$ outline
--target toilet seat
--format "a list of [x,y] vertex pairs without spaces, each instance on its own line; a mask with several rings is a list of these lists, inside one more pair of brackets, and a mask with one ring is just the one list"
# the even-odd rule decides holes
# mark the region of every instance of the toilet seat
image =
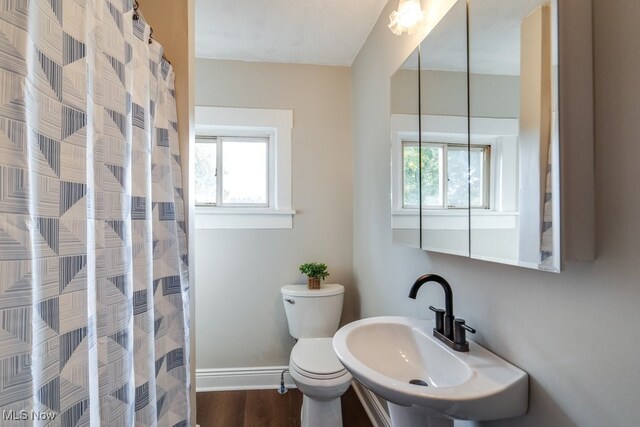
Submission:
[[292,350],[290,364],[299,374],[312,379],[322,380],[326,380],[338,378],[344,375],[347,371],[338,359],[332,347],[332,338],[304,338],[299,340]]

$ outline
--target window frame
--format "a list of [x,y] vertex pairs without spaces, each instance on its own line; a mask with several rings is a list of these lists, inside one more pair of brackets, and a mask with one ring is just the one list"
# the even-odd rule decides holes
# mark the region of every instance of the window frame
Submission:
[[[275,182],[273,175],[274,166],[273,161],[275,158],[273,151],[273,145],[274,136],[273,132],[260,133],[260,132],[243,131],[240,129],[236,131],[229,131],[218,134],[214,132],[210,132],[206,135],[197,135],[195,141],[196,144],[216,143],[216,203],[198,203],[196,200],[196,207],[225,208],[268,208],[274,205],[274,201],[271,196],[275,193],[273,186]],[[219,171],[224,169],[224,144],[235,142],[248,142],[265,143],[267,148],[266,165],[266,186],[265,190],[266,198],[266,203],[225,203],[223,194],[224,186],[224,174],[220,174]]]
[[474,144],[469,146],[465,143],[457,142],[427,141],[421,143],[422,148],[438,148],[442,150],[440,160],[441,171],[440,176],[440,190],[442,203],[439,205],[423,205],[421,200],[419,205],[409,205],[405,204],[405,160],[404,162],[405,147],[418,147],[420,143],[414,138],[400,138],[400,147],[401,159],[400,163],[402,167],[400,172],[401,180],[401,192],[400,197],[402,209],[418,209],[421,207],[428,210],[454,210],[469,209],[465,206],[460,206],[450,205],[448,198],[449,180],[448,176],[449,168],[448,155],[450,147],[461,151],[466,150],[482,152],[482,205],[473,205],[468,208],[490,210],[491,174],[491,166],[492,162],[491,151],[491,144]]

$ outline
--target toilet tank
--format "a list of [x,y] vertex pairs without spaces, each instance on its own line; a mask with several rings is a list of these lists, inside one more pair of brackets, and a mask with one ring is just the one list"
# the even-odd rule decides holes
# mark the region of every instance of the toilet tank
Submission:
[[322,284],[320,289],[312,290],[302,285],[288,285],[281,288],[282,297],[285,308],[290,333],[295,339],[306,338],[332,337],[338,328],[342,312],[344,293],[344,287],[339,284]]

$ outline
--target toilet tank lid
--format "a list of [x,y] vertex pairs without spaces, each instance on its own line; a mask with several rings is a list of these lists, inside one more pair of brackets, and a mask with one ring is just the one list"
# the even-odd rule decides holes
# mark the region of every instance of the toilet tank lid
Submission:
[[336,295],[344,293],[344,287],[339,284],[321,284],[320,289],[308,289],[307,285],[287,285],[282,287],[281,290],[282,294],[287,296],[304,297],[316,297],[329,296]]

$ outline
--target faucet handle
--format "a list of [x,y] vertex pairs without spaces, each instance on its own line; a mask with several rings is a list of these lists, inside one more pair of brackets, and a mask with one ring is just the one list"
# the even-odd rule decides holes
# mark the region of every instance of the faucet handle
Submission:
[[477,333],[475,332],[477,331],[473,328],[463,323],[463,324],[459,325],[467,331],[473,334]]
[[476,330],[466,324],[464,319],[458,318],[454,320],[454,345],[462,349],[459,351],[468,351],[468,343],[466,340],[466,331],[476,334]]
[[440,333],[444,333],[444,322],[445,310],[443,309],[438,309],[432,306],[429,306],[429,309],[435,313],[435,326],[434,330]]

